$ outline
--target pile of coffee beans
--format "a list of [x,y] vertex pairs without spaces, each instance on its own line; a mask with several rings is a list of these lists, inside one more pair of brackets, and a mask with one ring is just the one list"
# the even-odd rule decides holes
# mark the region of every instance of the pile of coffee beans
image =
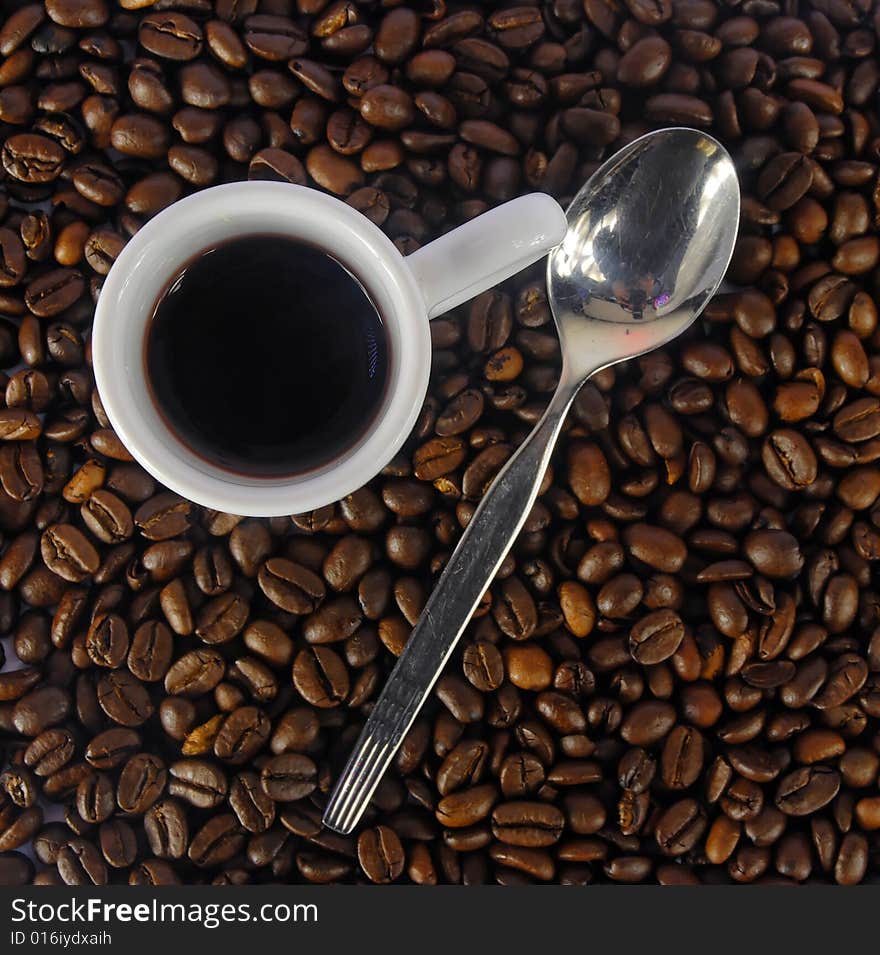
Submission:
[[[851,884],[876,878],[880,864],[880,595],[872,565],[880,555],[880,351],[876,298],[880,237],[880,8],[871,0],[529,0],[521,4],[408,0],[12,0],[0,26],[0,486],[0,622],[6,666],[0,676],[0,882],[85,884],[320,882],[513,883],[824,881]],[[595,377],[580,393],[530,518],[355,835],[343,838],[319,826],[327,795],[438,575],[491,480],[538,418],[559,377],[558,349],[540,267],[435,321],[432,388],[410,442],[372,483],[331,507],[285,519],[255,520],[204,510],[164,490],[133,462],[107,422],[89,367],[89,324],[103,278],[128,237],[162,208],[197,188],[250,176],[307,184],[340,196],[386,231],[403,253],[521,191],[546,190],[564,203],[605,157],[646,130],[669,123],[699,126],[732,151],[743,186],[742,226],[727,286],[683,340]]]

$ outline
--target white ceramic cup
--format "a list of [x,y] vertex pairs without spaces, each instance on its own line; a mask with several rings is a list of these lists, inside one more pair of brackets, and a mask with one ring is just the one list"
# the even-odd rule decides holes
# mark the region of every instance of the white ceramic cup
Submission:
[[[93,367],[100,397],[114,430],[135,459],[162,484],[204,506],[243,516],[277,516],[304,512],[340,499],[368,481],[394,456],[410,433],[422,405],[429,381],[431,353],[428,319],[440,315],[535,262],[561,241],[567,225],[562,209],[549,195],[529,194],[487,212],[404,258],[385,234],[357,211],[339,200],[310,188],[275,182],[239,182],[203,190],[172,205],[142,227],[128,243],[107,276],[98,301],[92,333]],[[377,307],[389,336],[391,358],[385,399],[368,432],[353,447],[327,465],[299,476],[275,478],[251,477],[231,473],[196,456],[163,421],[151,400],[145,376],[144,345],[147,326],[160,295],[181,266],[200,251],[233,237],[256,233],[285,235],[321,246],[359,279]]]

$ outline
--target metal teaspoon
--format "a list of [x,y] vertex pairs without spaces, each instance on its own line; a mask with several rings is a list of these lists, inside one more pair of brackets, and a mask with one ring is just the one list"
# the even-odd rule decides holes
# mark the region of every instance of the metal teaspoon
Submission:
[[549,255],[547,275],[549,294],[563,358],[558,386],[541,420],[494,480],[466,528],[380,696],[333,791],[323,817],[324,825],[343,834],[355,829],[376,788],[530,512],[568,410],[584,382],[601,369],[664,345],[690,326],[716,291],[732,255],[739,219],[740,194],[734,166],[723,146],[697,129],[671,128],[645,135],[620,150],[597,170],[567,208],[568,230],[561,244]]

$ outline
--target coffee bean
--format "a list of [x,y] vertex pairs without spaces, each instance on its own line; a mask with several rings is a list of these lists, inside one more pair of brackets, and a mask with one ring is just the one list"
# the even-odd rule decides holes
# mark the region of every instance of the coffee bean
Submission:
[[687,852],[696,844],[705,829],[706,823],[704,812],[694,799],[683,799],[668,808],[657,820],[654,833],[658,846],[663,853],[670,856],[677,856]]
[[184,800],[196,808],[211,809],[219,805],[226,796],[228,787],[225,775],[215,764],[204,760],[190,759],[172,763],[169,768],[168,790],[170,795]]
[[179,859],[184,857],[189,840],[189,826],[185,810],[181,803],[174,799],[162,799],[148,808],[144,816],[144,827],[151,852],[157,857],[167,859]]
[[358,839],[358,859],[364,872],[371,881],[378,884],[394,882],[402,874],[405,860],[404,850],[397,834],[387,826],[378,826],[361,833]]
[[114,148],[125,155],[140,159],[158,159],[165,156],[170,138],[167,131],[160,121],[149,115],[136,113],[121,116],[113,120],[109,134],[110,142]]
[[242,847],[245,841],[245,837],[236,817],[231,814],[221,814],[212,817],[194,835],[187,851],[188,857],[193,864],[202,868],[220,865],[230,860]]
[[796,816],[808,815],[828,804],[837,794],[840,784],[839,774],[833,770],[823,766],[807,766],[796,770],[783,777],[780,781],[775,800],[776,805],[785,815]]
[[670,704],[659,701],[646,701],[636,704],[629,712],[620,728],[620,733],[624,740],[632,745],[639,746],[649,745],[663,738],[674,723],[675,717],[674,709]]
[[227,643],[240,633],[247,620],[249,609],[248,604],[238,594],[228,593],[209,600],[201,609],[196,620],[195,634],[206,644],[216,644]]
[[662,662],[672,656],[678,649],[684,637],[684,625],[678,614],[670,610],[658,610],[641,619],[631,630],[629,640],[631,654],[637,662],[648,665]]
[[810,485],[815,481],[818,473],[818,464],[815,453],[805,438],[798,432],[791,429],[777,429],[768,436],[762,448],[762,459],[767,473],[774,482],[789,491],[795,491]]
[[53,182],[60,174],[63,166],[65,155],[62,147],[46,136],[32,133],[18,133],[11,136],[6,140],[0,153],[0,160],[8,175],[21,182],[28,184],[39,184]]
[[141,45],[150,52],[162,58],[178,61],[187,61],[196,58],[201,51],[203,35],[200,27],[195,21],[180,13],[169,12],[160,14],[149,14],[141,20],[138,32],[138,39]]
[[230,785],[229,802],[239,822],[246,831],[257,833],[266,831],[271,825],[275,816],[275,808],[271,800],[260,787],[260,780],[254,773],[244,772],[237,775]]
[[266,148],[255,153],[251,159],[248,171],[248,179],[288,182],[298,185],[306,185],[307,180],[306,171],[301,161],[296,157],[282,149],[272,148]]
[[308,796],[316,786],[317,769],[313,761],[306,756],[296,753],[284,753],[272,757],[264,766],[260,775],[260,784],[264,793],[274,802],[291,802]]
[[172,493],[161,493],[143,503],[134,514],[135,524],[143,536],[150,540],[163,540],[177,536],[189,528],[189,518],[192,506]]
[[265,563],[260,570],[258,580],[261,590],[278,607],[291,613],[306,615],[317,609],[325,595],[325,588],[320,578],[306,568],[287,560],[276,558]]
[[623,539],[631,555],[654,569],[670,573],[680,570],[686,556],[686,549],[684,544],[677,536],[662,528],[640,523],[636,523],[626,529]]
[[146,753],[141,753],[132,757],[123,767],[119,778],[117,790],[117,802],[124,812],[141,816],[161,796],[167,781],[167,771],[160,758]]
[[85,649],[91,661],[97,666],[115,669],[122,665],[128,652],[130,643],[128,629],[122,617],[112,613],[96,615],[89,628],[85,641]]
[[671,789],[686,789],[693,785],[699,777],[703,767],[704,753],[704,741],[699,732],[690,727],[678,726],[671,731],[665,743],[661,759],[661,774],[664,784]]
[[170,666],[164,678],[165,692],[190,697],[197,697],[211,691],[222,679],[225,667],[223,659],[218,652],[207,649],[198,649],[187,652]]
[[744,545],[746,555],[757,571],[770,577],[783,579],[795,576],[804,564],[797,540],[789,533],[779,530],[752,531],[746,538]]
[[299,651],[293,666],[293,677],[294,685],[306,701],[321,708],[339,706],[348,695],[350,685],[349,676],[344,664],[337,654],[329,647],[318,645]]
[[133,676],[121,671],[113,671],[98,680],[97,691],[98,703],[108,718],[122,726],[129,727],[139,726],[146,722],[152,714],[154,709],[146,689]]
[[92,843],[81,837],[72,838],[59,852],[57,860],[57,870],[65,885],[106,885],[108,880],[107,868],[97,849]]
[[110,492],[102,489],[95,489],[81,507],[81,514],[84,522],[92,533],[106,544],[115,544],[129,539],[135,531],[131,513],[123,501]]
[[100,770],[110,770],[122,765],[141,748],[141,737],[134,730],[117,727],[103,731],[93,738],[86,747],[85,754],[86,761],[92,766]]
[[444,797],[437,805],[436,814],[438,819],[446,826],[453,828],[462,828],[476,824],[488,816],[498,793],[492,784],[485,784],[472,787]]
[[17,701],[12,712],[12,724],[19,733],[26,737],[37,737],[48,728],[63,722],[70,712],[72,702],[69,694],[58,687],[48,686],[31,690]]
[[553,845],[560,839],[565,820],[564,815],[558,808],[541,803],[517,802],[510,802],[495,807],[492,814],[492,830],[496,838],[505,843],[518,846],[539,847]]
[[672,54],[668,43],[660,38],[650,38],[646,37],[633,45],[621,58],[617,71],[617,79],[626,86],[645,87],[658,83],[670,65]]
[[214,753],[220,759],[235,765],[239,765],[248,761],[262,747],[269,735],[269,722],[261,709],[251,706],[242,706],[233,711],[223,722],[214,741]]
[[82,276],[78,271],[71,269],[57,269],[44,274],[29,284],[25,296],[25,302],[32,313],[41,318],[51,318],[73,305],[85,291],[85,284]]
[[298,26],[286,17],[266,14],[257,14],[244,18],[244,40],[247,46],[257,57],[272,61],[283,61],[301,55],[305,50],[307,45],[305,36]]

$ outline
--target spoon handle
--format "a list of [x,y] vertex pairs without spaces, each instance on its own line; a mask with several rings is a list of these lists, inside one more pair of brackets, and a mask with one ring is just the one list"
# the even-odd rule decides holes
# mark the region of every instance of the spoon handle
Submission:
[[537,496],[540,485],[563,422],[577,389],[562,381],[543,416],[529,436],[501,470],[475,512],[430,597],[417,624],[383,690],[332,793],[323,817],[324,824],[337,832],[348,833],[354,829],[384,773],[447,662],[462,633],[522,527]]

